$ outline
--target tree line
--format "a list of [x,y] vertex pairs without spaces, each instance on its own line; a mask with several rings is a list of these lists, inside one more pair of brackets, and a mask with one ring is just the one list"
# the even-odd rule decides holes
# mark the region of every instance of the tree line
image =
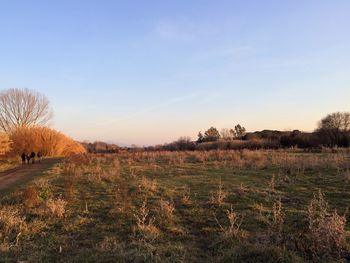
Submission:
[[287,131],[269,130],[265,130],[253,132],[247,132],[245,128],[239,124],[236,125],[232,128],[225,128],[220,131],[215,127],[212,126],[203,132],[199,131],[197,140],[193,141],[188,137],[181,137],[177,140],[168,144],[146,147],[143,149],[148,151],[163,150],[168,150],[172,151],[181,150],[203,150],[226,149],[260,149],[262,148],[271,149],[297,147],[302,148],[340,147],[350,147],[350,112],[337,112],[329,114],[319,121],[318,127],[312,132],[303,132],[299,130]]

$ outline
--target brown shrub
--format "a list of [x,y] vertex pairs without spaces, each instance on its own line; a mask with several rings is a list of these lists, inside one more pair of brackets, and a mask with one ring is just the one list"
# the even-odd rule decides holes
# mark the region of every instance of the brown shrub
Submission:
[[230,210],[226,210],[226,217],[228,222],[227,226],[222,226],[217,218],[215,216],[215,219],[220,228],[222,232],[221,238],[226,241],[238,240],[236,239],[241,240],[247,237],[248,233],[245,231],[241,229],[241,226],[243,221],[243,217],[242,217],[232,209],[232,204]]
[[173,202],[169,201],[168,201],[161,199],[159,202],[159,210],[161,215],[165,218],[169,220],[170,220],[174,217],[173,216],[175,209]]
[[141,179],[141,181],[138,188],[143,189],[147,191],[155,192],[157,189],[157,182],[156,180],[152,180],[148,179],[147,178],[143,176]]
[[0,208],[0,241],[6,238],[11,239],[18,238],[25,226],[25,217],[23,217],[18,209],[14,207],[10,206],[5,206]]
[[61,198],[53,199],[51,198],[47,200],[46,205],[49,214],[59,218],[61,218],[65,215],[66,211],[66,209],[67,201],[66,201]]
[[34,185],[28,185],[24,190],[22,196],[23,202],[25,206],[25,207],[29,208],[35,206],[40,203],[39,193],[37,187]]
[[189,198],[191,198],[190,194],[191,196],[191,191],[189,187],[186,186],[183,191],[183,193],[181,199],[182,203],[186,205],[189,205],[191,203],[191,199]]
[[81,153],[85,153],[84,147],[79,143],[75,141],[61,133],[55,130],[46,127],[37,126],[33,127],[22,127],[18,128],[10,134],[10,139],[12,140],[13,152],[17,154],[28,151],[36,151],[34,152],[42,151],[43,154],[49,156],[67,156],[73,154]]
[[4,155],[8,152],[9,152],[12,146],[12,143],[9,137],[6,133],[2,132],[0,132],[0,156],[3,155]]
[[155,240],[160,234],[160,232],[158,228],[154,225],[155,219],[155,217],[149,215],[150,212],[147,206],[147,200],[144,200],[144,201],[141,206],[134,214],[134,216],[136,220],[136,230],[141,236],[141,240],[143,240],[147,242],[151,242]]
[[228,192],[224,190],[221,180],[220,181],[218,187],[219,188],[215,191],[211,191],[210,194],[210,202],[211,204],[222,205],[224,201],[228,194]]
[[284,236],[283,229],[284,225],[285,215],[282,209],[282,204],[280,199],[273,204],[271,213],[270,214],[267,221],[269,227],[268,230],[268,236],[270,240],[270,242],[274,244],[280,245],[282,244],[284,240]]
[[309,232],[311,240],[312,246],[312,252],[315,257],[332,256],[338,256],[345,244],[346,238],[348,234],[345,228],[346,223],[346,219],[345,215],[340,216],[335,209],[332,213],[328,213],[328,203],[324,200],[324,195],[320,190],[317,196],[316,194],[310,203],[308,208],[308,212]]

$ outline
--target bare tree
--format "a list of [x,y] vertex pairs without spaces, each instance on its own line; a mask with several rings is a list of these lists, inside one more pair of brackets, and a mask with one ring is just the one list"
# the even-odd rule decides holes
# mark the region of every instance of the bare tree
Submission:
[[0,92],[0,129],[9,134],[13,129],[20,127],[28,127],[36,125],[45,125],[52,119],[53,115],[50,105],[49,101],[46,96],[38,92],[32,90],[26,89],[20,89],[15,88],[9,89]]
[[319,122],[319,126],[316,131],[323,144],[330,147],[337,146],[343,146],[348,147],[350,140],[350,112],[337,112],[328,115]]
[[225,140],[231,140],[233,138],[233,134],[231,133],[230,129],[226,128],[222,128],[224,129],[221,129],[220,134],[222,139],[223,138]]
[[328,115],[320,121],[319,125],[319,129],[324,129],[331,130],[333,129],[341,131],[349,131],[350,129],[350,113],[348,112],[337,112]]

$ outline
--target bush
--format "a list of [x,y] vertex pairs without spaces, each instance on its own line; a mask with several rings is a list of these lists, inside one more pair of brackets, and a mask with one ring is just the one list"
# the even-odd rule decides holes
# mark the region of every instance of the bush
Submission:
[[0,242],[4,239],[9,239],[11,240],[15,238],[20,234],[22,230],[25,225],[25,217],[22,217],[19,210],[17,208],[10,206],[5,206],[0,208]]
[[61,198],[53,199],[52,200],[51,198],[47,200],[46,205],[47,208],[49,213],[50,214],[56,217],[62,218],[66,212],[66,208],[67,202]]
[[315,195],[308,208],[308,213],[309,229],[311,241],[311,245],[312,253],[314,257],[322,258],[327,257],[337,257],[345,246],[347,233],[345,228],[346,222],[346,217],[338,215],[336,210],[331,213],[328,212],[328,203],[325,201],[324,196],[320,190],[318,196]]
[[0,132],[0,155],[4,155],[8,152],[10,151],[11,147],[11,142],[9,136],[5,133]]
[[32,207],[36,205],[40,202],[38,189],[34,185],[30,185],[25,188],[23,192],[23,201],[24,205],[28,208]]
[[61,133],[55,130],[45,127],[35,126],[37,127],[22,127],[17,129],[9,135],[13,143],[13,152],[16,154],[20,154],[24,152],[28,152],[32,151],[36,152],[41,151],[44,155],[49,156],[67,156],[72,154],[85,153],[84,147],[79,143],[75,141]]

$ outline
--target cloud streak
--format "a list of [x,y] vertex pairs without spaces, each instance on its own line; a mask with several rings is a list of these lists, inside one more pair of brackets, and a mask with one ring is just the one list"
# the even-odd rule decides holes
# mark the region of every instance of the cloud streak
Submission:
[[114,125],[118,123],[127,121],[132,119],[137,118],[142,114],[143,114],[156,111],[162,109],[164,109],[177,104],[190,100],[194,100],[200,96],[200,94],[196,92],[195,92],[182,96],[175,97],[167,100],[141,109],[128,114],[127,115],[120,118],[114,119],[110,121],[107,121],[99,123],[100,126],[106,126],[104,125],[110,126]]

